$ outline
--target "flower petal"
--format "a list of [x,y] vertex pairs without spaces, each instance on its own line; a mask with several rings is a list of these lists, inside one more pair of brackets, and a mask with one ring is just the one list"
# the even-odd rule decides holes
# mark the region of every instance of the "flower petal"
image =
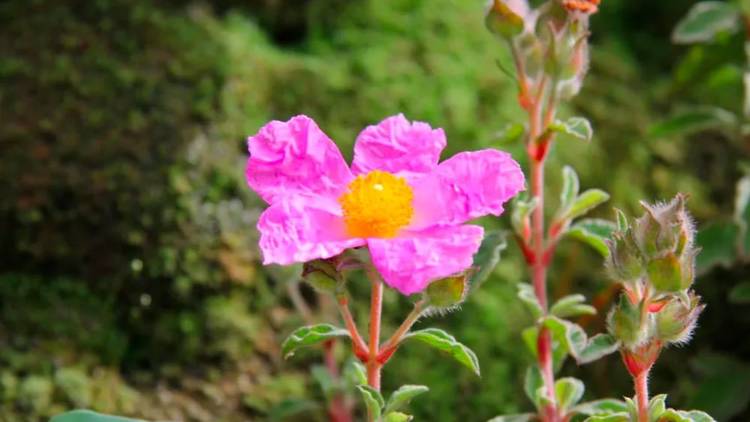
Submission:
[[274,121],[267,124],[254,136],[248,138],[250,157],[247,162],[246,173],[247,182],[265,201],[272,203],[283,197],[287,197],[300,193],[312,194],[334,198],[339,196],[353,177],[337,146],[323,133],[312,119],[303,115],[292,118],[286,122]]
[[486,149],[481,151],[460,153],[441,163],[433,174],[419,179],[413,182],[415,216],[411,227],[416,229],[443,224],[458,224],[488,214],[499,215],[504,211],[503,204],[525,188],[524,176],[518,163],[507,153],[492,149]]
[[354,157],[352,167],[353,174],[361,174],[376,170],[381,170],[393,173],[427,173],[433,171],[437,165],[441,151],[446,147],[446,139],[443,129],[432,129],[428,124],[421,122],[409,122],[403,115],[399,114],[388,118],[376,125],[368,126],[358,135],[354,149]]
[[346,235],[339,205],[333,200],[301,194],[291,197],[284,198],[273,204],[261,214],[257,227],[261,234],[259,245],[264,255],[264,265],[273,263],[283,265],[336,256],[346,249],[364,245],[364,240],[350,238]]
[[483,228],[474,225],[457,226],[434,228],[419,232],[410,232],[401,237],[390,239],[367,239],[373,263],[387,284],[406,296],[423,290],[433,281],[465,270],[472,265],[474,255],[480,246],[483,235]]

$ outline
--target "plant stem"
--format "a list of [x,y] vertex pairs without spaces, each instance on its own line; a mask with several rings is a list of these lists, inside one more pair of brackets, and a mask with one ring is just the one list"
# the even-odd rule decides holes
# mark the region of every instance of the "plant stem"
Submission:
[[369,351],[367,363],[367,368],[368,384],[376,390],[380,391],[381,365],[377,359],[379,351],[380,333],[382,306],[383,286],[382,282],[376,274],[374,269],[368,269],[368,273],[371,283],[371,298],[369,334]]
[[355,355],[361,359],[367,354],[368,347],[359,332],[348,305],[348,298],[346,295],[342,295],[336,298],[339,310],[346,327],[349,332],[351,339]]
[[649,404],[648,389],[648,376],[650,371],[646,370],[634,377],[634,381],[638,411],[638,422],[649,422],[649,414],[648,408]]
[[425,300],[420,300],[414,304],[414,308],[388,340],[381,346],[378,360],[384,363],[388,359],[398,346],[402,339],[408,332],[421,315],[424,309],[426,302]]

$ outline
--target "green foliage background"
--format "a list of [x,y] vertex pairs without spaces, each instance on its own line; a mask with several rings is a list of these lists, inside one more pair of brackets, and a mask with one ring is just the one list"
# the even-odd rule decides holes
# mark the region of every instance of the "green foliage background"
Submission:
[[[125,0],[11,0],[0,3],[0,370],[0,421],[36,421],[76,406],[146,418],[205,421],[274,420],[322,420],[322,392],[308,369],[321,360],[317,350],[300,353],[292,361],[282,361],[278,346],[286,334],[305,321],[294,301],[296,269],[261,268],[254,224],[264,205],[244,186],[245,139],[267,121],[302,113],[312,116],[350,158],[353,139],[362,127],[399,112],[447,130],[448,153],[497,145],[524,161],[520,144],[498,145],[498,131],[521,118],[512,82],[495,64],[509,65],[506,51],[482,28],[483,2],[450,0],[225,0],[212,2]],[[652,136],[649,128],[683,105],[706,102],[739,111],[742,101],[741,66],[744,61],[740,35],[690,49],[671,45],[668,34],[693,1],[605,0],[593,21],[593,65],[582,94],[564,114],[589,116],[596,130],[593,144],[557,144],[547,179],[555,193],[562,164],[573,164],[586,187],[602,187],[613,194],[611,205],[636,213],[639,199],[652,201],[688,191],[699,224],[731,215],[735,183],[749,148],[716,130],[689,136]],[[422,346],[404,347],[384,371],[385,391],[404,383],[427,384],[432,390],[411,406],[418,421],[481,420],[530,408],[519,387],[527,363],[518,333],[532,321],[515,299],[515,283],[528,279],[515,245],[510,244],[492,278],[455,313],[423,322],[444,327],[477,352],[483,369],[481,380]],[[652,390],[669,393],[671,405],[705,409],[719,420],[748,420],[750,350],[748,305],[729,303],[726,292],[750,273],[739,263],[706,272],[695,287],[709,305],[695,339],[687,348],[666,351],[656,370]],[[604,315],[614,292],[603,277],[600,259],[584,246],[566,240],[552,271],[553,296],[584,290]],[[628,379],[615,355],[587,367],[562,370],[588,380],[587,398],[630,395]],[[312,321],[336,321],[330,305],[303,286],[300,292]],[[390,291],[386,296],[387,330],[406,313],[410,302]],[[366,312],[366,285],[354,285],[357,315]],[[591,333],[603,330],[602,316],[582,322]],[[506,227],[506,218],[482,221],[489,227]],[[347,358],[345,346],[336,348],[341,361]],[[598,216],[612,217],[607,206]]]

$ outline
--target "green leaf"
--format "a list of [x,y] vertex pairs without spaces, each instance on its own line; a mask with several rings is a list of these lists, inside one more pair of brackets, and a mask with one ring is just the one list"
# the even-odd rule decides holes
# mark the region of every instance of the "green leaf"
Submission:
[[523,194],[515,198],[512,205],[511,224],[516,235],[520,238],[525,238],[525,231],[529,230],[530,220],[530,216],[538,204],[538,198],[534,198],[527,200],[527,195]]
[[76,410],[68,412],[53,417],[49,422],[145,422],[141,419],[135,419],[97,413],[89,410]]
[[731,290],[729,294],[729,301],[733,303],[742,304],[746,304],[750,303],[750,282],[742,282],[734,286]]
[[555,394],[556,400],[559,406],[566,411],[579,402],[583,395],[585,388],[583,382],[575,378],[569,377],[559,379],[555,383]]
[[502,251],[507,247],[506,236],[506,231],[499,230],[486,233],[478,251],[474,256],[473,261],[473,267],[478,269],[470,278],[469,287],[472,291],[480,286],[489,276],[500,261]]
[[529,413],[525,413],[523,414],[518,414],[497,416],[489,420],[488,422],[527,422],[535,420],[536,415]]
[[593,131],[591,124],[586,118],[580,117],[572,117],[564,121],[556,121],[550,125],[549,130],[556,132],[560,134],[569,136],[576,139],[588,142],[592,139]]
[[541,317],[543,313],[543,310],[534,292],[533,286],[527,283],[518,283],[518,296],[527,306],[527,308],[532,315],[535,320]]
[[410,415],[409,415],[399,412],[390,412],[385,415],[383,419],[383,422],[407,422],[412,420],[414,418]]
[[666,410],[666,406],[665,404],[667,396],[666,394],[660,394],[650,399],[648,409],[649,416],[649,420],[657,420]]
[[701,248],[701,252],[696,258],[696,269],[699,274],[703,274],[717,266],[721,266],[728,267],[736,260],[736,249],[738,232],[739,230],[735,223],[723,221],[715,221],[700,229],[696,236],[696,243]]
[[560,209],[566,211],[572,206],[579,193],[580,185],[578,175],[572,167],[568,166],[564,166],[562,173],[563,173],[563,184],[560,196]]
[[585,297],[580,294],[572,294],[564,297],[560,299],[551,307],[550,312],[551,314],[561,318],[583,315],[596,315],[596,309],[592,306],[581,303],[585,301]]
[[627,217],[623,211],[619,209],[615,208],[615,210],[617,218],[617,231],[624,232],[628,230],[629,226],[629,225]]
[[339,328],[329,324],[319,324],[309,326],[301,327],[292,332],[282,344],[282,352],[285,359],[290,357],[301,347],[310,346],[329,339],[339,337],[348,337],[349,333],[345,329]]
[[674,114],[665,120],[651,127],[649,131],[650,135],[654,137],[668,137],[678,135],[685,135],[708,129],[718,128],[720,129],[733,128],[737,123],[737,119],[735,115],[729,111],[717,107],[705,106],[697,106],[688,108]]
[[474,352],[464,345],[456,341],[454,337],[442,330],[435,328],[428,328],[426,329],[411,332],[404,337],[404,340],[411,338],[420,341],[449,354],[460,363],[470,369],[478,376],[480,376],[480,369],[478,360]]
[[524,390],[526,394],[530,401],[534,404],[538,410],[540,406],[540,401],[537,393],[541,387],[543,389],[543,381],[541,373],[537,366],[531,366],[526,369],[524,380]]
[[[509,123],[502,129],[496,133],[496,138],[500,144],[505,144],[514,143],[522,139],[525,133],[525,128],[523,124],[517,123]],[[512,77],[515,79],[515,76]]]
[[704,410],[719,420],[726,421],[736,419],[750,404],[750,364],[732,356],[710,353],[705,353],[697,356],[691,363],[691,367],[698,371],[701,380],[685,407]]
[[385,404],[384,400],[381,394],[376,390],[368,385],[358,385],[357,388],[361,393],[364,401],[369,413],[373,416],[373,420],[378,421],[380,418],[382,410]]
[[689,411],[684,411],[672,409],[667,409],[662,415],[659,420],[659,422],[716,422],[711,416],[704,412],[695,410]]
[[591,416],[584,420],[584,422],[632,422],[628,414],[629,413],[621,412],[616,413],[599,415],[595,415]]
[[367,380],[366,369],[362,363],[354,359],[350,359],[344,368],[343,375],[346,380],[352,385],[367,384]]
[[599,334],[589,339],[584,331],[579,325],[553,316],[549,316],[544,320],[543,324],[549,328],[552,333],[554,339],[560,342],[563,348],[580,364],[588,363],[605,355],[612,353],[618,349],[618,342],[611,336],[607,334]]
[[403,385],[393,392],[389,398],[384,411],[387,413],[400,410],[410,402],[415,397],[429,391],[428,387],[421,385]]
[[577,197],[573,204],[563,217],[562,220],[572,220],[583,215],[584,215],[594,208],[608,200],[610,196],[607,192],[599,189],[590,189],[585,191]]
[[578,352],[578,357],[577,361],[581,364],[592,362],[617,351],[620,345],[618,341],[612,336],[608,334],[598,334],[588,339],[586,346]]
[[612,221],[601,219],[582,219],[569,228],[566,235],[579,240],[587,244],[596,250],[601,256],[606,258],[609,254],[609,250],[606,241],[618,227]]
[[612,399],[603,399],[581,403],[574,407],[571,412],[578,414],[589,415],[589,416],[596,415],[603,415],[615,413],[626,413],[627,415],[628,409],[626,403],[620,400]]
[[733,32],[737,30],[740,16],[739,10],[732,4],[728,2],[710,1],[703,1],[695,4],[684,18],[678,22],[673,32],[672,37],[673,42],[680,44],[685,44],[712,41],[718,33]]

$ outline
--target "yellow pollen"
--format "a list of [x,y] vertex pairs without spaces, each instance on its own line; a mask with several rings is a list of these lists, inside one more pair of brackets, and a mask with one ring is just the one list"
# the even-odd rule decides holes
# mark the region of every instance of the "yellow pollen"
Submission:
[[354,237],[367,238],[390,238],[396,236],[399,230],[410,223],[413,215],[413,192],[405,179],[383,171],[376,170],[367,174],[356,177],[349,185],[347,191],[339,198],[339,202],[342,207],[344,220],[348,234]]

